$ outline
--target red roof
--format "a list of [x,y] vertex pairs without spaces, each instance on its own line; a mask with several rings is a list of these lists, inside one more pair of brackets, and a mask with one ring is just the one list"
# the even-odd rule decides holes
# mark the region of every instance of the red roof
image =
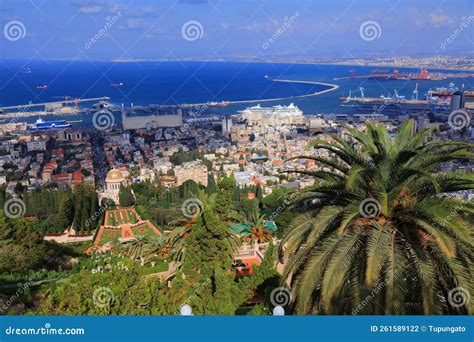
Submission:
[[54,182],[69,182],[71,177],[70,176],[69,174],[56,174],[58,175],[53,175],[51,176],[51,180]]
[[265,186],[267,185],[262,181],[257,178],[253,178],[252,181],[253,183],[264,187]]
[[72,175],[71,183],[73,184],[77,184],[82,182],[84,178],[84,175],[80,172],[74,172]]
[[283,163],[284,162],[280,159],[276,159],[272,160],[272,163],[275,165],[282,165]]
[[52,150],[51,154],[54,156],[59,155],[64,155],[64,150],[62,149],[56,149]]

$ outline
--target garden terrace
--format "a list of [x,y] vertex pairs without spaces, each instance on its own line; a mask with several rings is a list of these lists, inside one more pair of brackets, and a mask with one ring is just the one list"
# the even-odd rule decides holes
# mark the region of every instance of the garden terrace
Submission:
[[106,212],[104,226],[120,226],[124,224],[134,224],[140,222],[141,220],[140,216],[137,213],[134,208],[121,208],[123,209],[109,210]]
[[105,224],[99,228],[99,230],[92,246],[100,250],[106,250],[111,248],[110,243],[116,241],[122,243],[134,239],[138,236],[156,236],[162,234],[149,220],[142,221],[140,217],[133,208],[125,208],[127,209],[107,210],[105,216]]

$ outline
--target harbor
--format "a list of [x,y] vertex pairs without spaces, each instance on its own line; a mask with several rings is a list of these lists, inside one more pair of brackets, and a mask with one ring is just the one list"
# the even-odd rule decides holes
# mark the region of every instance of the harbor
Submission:
[[[79,108],[80,103],[96,102],[93,107],[97,107],[102,108],[101,104],[109,106],[110,97],[105,97],[87,98],[77,98],[73,100],[58,101],[38,103],[31,103],[24,105],[9,106],[5,107],[0,107],[0,119],[10,119],[26,117],[36,117],[46,115],[55,115],[59,116],[70,115],[80,115],[88,112],[88,110]],[[226,107],[232,105],[252,104],[287,100],[298,99],[317,96],[337,90],[339,85],[332,84],[321,82],[302,80],[279,79],[267,78],[273,82],[290,83],[304,84],[328,87],[325,89],[307,94],[291,96],[261,99],[238,100],[214,102],[186,103],[174,105],[150,105],[164,109],[169,108],[176,108],[189,109],[205,107]],[[37,110],[31,111],[32,108],[44,107],[43,110]],[[74,106],[70,106],[70,103],[74,103]]]

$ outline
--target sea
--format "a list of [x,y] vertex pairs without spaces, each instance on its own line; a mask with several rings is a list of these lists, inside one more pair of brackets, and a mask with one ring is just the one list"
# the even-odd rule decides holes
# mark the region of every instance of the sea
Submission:
[[[366,97],[389,96],[397,90],[399,95],[411,98],[417,83],[420,99],[430,88],[447,87],[451,81],[459,87],[470,80],[459,78],[435,81],[431,80],[375,80],[359,78],[349,78],[352,69],[356,75],[369,75],[372,70],[386,69],[392,72],[394,67],[353,66],[318,64],[300,64],[240,62],[192,61],[153,61],[127,62],[16,60],[3,60],[0,64],[0,107],[33,103],[38,103],[78,98],[110,97],[110,102],[118,106],[122,106],[157,104],[168,105],[225,101],[258,100],[286,97],[290,99],[260,103],[264,106],[287,105],[294,102],[306,115],[336,113],[347,113],[350,109],[341,106],[340,97],[348,95],[351,90],[353,96],[359,96],[362,86]],[[328,86],[296,83],[273,82],[271,78],[321,82],[339,85],[338,89],[321,95],[296,99],[291,97],[312,93],[326,89]],[[229,115],[257,103],[230,105],[226,107],[210,107],[207,114]],[[89,113],[75,116],[63,116],[67,120],[90,122]],[[397,68],[401,72],[417,72],[419,69]],[[34,122],[37,118],[29,117],[18,121]],[[82,109],[94,103],[79,105]],[[58,119],[57,115],[51,118],[46,116],[45,119]]]

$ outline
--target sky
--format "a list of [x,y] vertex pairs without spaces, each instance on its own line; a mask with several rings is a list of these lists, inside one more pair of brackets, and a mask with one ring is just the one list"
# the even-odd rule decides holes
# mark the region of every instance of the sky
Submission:
[[474,54],[474,0],[252,0],[5,0],[0,0],[0,28],[3,34],[0,38],[0,59],[47,59],[92,60],[216,58],[291,58],[303,60],[338,58],[416,56]]

